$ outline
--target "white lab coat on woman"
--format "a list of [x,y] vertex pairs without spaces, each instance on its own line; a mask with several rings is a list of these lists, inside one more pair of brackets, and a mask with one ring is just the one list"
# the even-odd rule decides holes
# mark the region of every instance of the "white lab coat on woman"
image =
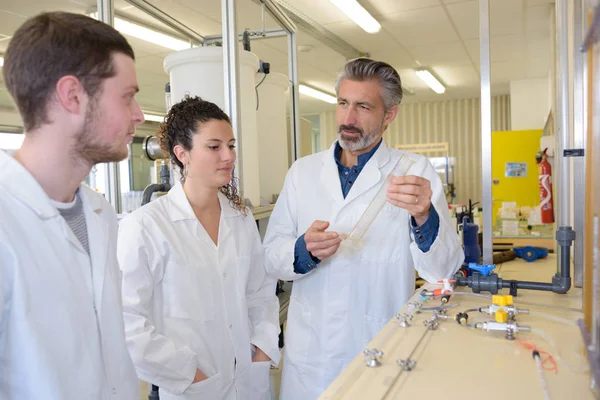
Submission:
[[[217,246],[197,219],[181,184],[177,183],[168,194],[146,205],[121,221],[119,232],[118,258],[123,272],[123,299],[127,341],[139,377],[160,387],[160,400],[179,399],[241,399],[258,400],[269,399],[269,366],[278,364],[279,303],[275,293],[276,281],[266,275],[263,263],[263,251],[255,220],[250,212],[244,217],[230,205],[226,197],[219,193],[221,212]],[[252,344],[262,349],[274,362],[252,363]],[[192,384],[197,367],[208,377],[206,381]]]
[[67,223],[38,183],[24,167],[11,157],[0,150],[0,399],[120,399],[124,400],[139,399],[139,383],[125,343],[120,287],[121,278],[116,258],[117,217],[111,206],[103,197],[82,185],[79,191],[84,211],[91,257],[86,252]]
[[333,256],[322,261],[317,268],[305,275],[296,274],[293,270],[295,240],[306,231],[315,220],[330,221],[329,231],[349,233],[377,192],[401,155],[402,151],[389,149],[383,142],[365,166],[345,199],[342,193],[338,169],[334,159],[335,144],[327,151],[299,159],[292,166],[286,177],[284,187],[271,216],[265,239],[267,269],[272,276],[285,280],[294,280],[287,322],[281,395],[282,400],[309,400],[317,398],[398,311],[415,290],[415,268],[423,279],[431,281],[449,277],[462,265],[463,253],[447,211],[447,206],[440,179],[426,158],[412,154],[406,154],[416,162],[409,171],[409,175],[417,175],[430,180],[433,193],[432,202],[440,217],[439,233],[429,251],[424,254],[413,241],[408,212],[387,202],[364,236],[359,247],[355,249],[344,242]]

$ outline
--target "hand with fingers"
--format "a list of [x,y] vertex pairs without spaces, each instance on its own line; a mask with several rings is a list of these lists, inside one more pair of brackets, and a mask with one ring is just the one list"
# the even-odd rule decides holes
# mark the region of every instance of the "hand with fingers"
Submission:
[[393,177],[387,191],[388,202],[396,206],[407,210],[410,215],[414,217],[418,227],[423,225],[429,216],[431,204],[432,191],[430,185],[430,181],[424,178],[416,176],[401,176],[399,177]]
[[304,238],[307,250],[311,253],[312,256],[317,258],[321,261],[333,255],[339,248],[341,241],[339,234],[331,231],[327,232],[325,230],[330,226],[329,222],[319,220],[313,222],[306,232]]

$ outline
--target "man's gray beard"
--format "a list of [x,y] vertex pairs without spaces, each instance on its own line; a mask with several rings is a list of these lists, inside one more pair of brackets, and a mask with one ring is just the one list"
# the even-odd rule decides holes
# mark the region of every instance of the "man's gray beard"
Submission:
[[341,148],[345,150],[354,151],[358,151],[366,148],[370,146],[377,140],[379,136],[378,134],[368,135],[363,135],[359,137],[355,140],[347,140],[343,138],[342,133],[338,133],[338,140]]
[[342,133],[338,130],[338,141],[342,149],[350,151],[359,151],[369,147],[373,144],[379,139],[380,135],[383,130],[383,119],[377,131],[371,132],[369,134],[361,133],[359,137],[355,139],[351,140],[347,140],[343,138]]

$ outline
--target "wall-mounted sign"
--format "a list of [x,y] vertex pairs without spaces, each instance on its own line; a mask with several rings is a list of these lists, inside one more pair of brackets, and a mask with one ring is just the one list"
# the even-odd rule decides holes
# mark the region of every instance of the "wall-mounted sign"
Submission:
[[505,176],[508,177],[526,177],[527,175],[527,163],[511,162],[507,162],[505,168]]

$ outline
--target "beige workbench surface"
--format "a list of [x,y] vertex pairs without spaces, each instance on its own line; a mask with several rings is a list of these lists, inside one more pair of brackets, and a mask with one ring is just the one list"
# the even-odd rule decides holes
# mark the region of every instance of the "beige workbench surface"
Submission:
[[[362,400],[438,398],[451,399],[545,399],[531,351],[518,345],[516,341],[506,340],[501,332],[492,333],[464,327],[451,320],[440,320],[439,328],[427,334],[411,358],[417,362],[414,370],[401,372],[395,360],[407,358],[427,328],[422,323],[432,316],[431,312],[424,312],[415,316],[409,328],[400,328],[393,319],[366,348],[376,348],[384,352],[381,367],[367,368],[364,355],[360,354],[326,391],[319,399],[358,399]],[[532,315],[518,315],[517,323],[542,330],[551,336],[564,359],[572,364],[583,365],[583,346],[578,327],[574,324],[570,326]],[[544,372],[551,399],[587,400],[593,398],[589,385],[590,372],[574,373],[558,362],[558,373]],[[526,305],[518,305],[519,300],[581,309],[581,289],[575,288],[565,295],[534,291],[520,290],[514,304],[519,308],[528,308],[532,311],[544,312],[573,321],[582,318],[582,312],[560,311]],[[506,279],[513,279],[548,282],[556,269],[556,258],[551,254],[547,259],[529,263],[519,259],[499,265],[499,274]],[[449,303],[461,303],[458,307],[451,309],[450,314],[491,304],[490,300],[467,295],[455,295]],[[552,352],[551,347],[542,339],[530,333],[522,332],[516,337],[531,339],[540,349]],[[494,319],[484,314],[474,312],[469,314],[469,322],[481,322]],[[426,302],[425,307],[439,305],[438,300]],[[500,294],[509,294],[505,288]],[[459,288],[465,292],[471,289]],[[402,312],[407,312],[406,305]]]

